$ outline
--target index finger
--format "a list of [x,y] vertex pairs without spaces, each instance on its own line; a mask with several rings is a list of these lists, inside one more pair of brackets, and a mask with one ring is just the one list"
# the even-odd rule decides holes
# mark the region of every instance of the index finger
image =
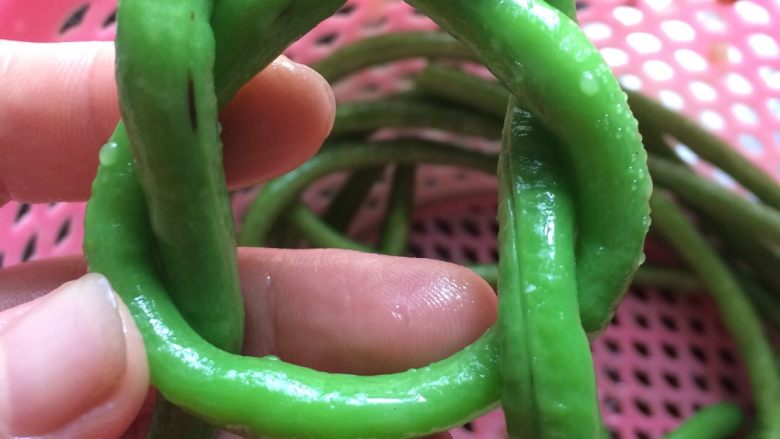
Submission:
[[[26,43],[0,40],[0,130],[0,204],[10,199],[27,202],[78,201],[88,198],[98,163],[98,151],[109,137],[120,117],[114,77],[114,50],[111,42],[54,43]],[[335,103],[332,92],[324,79],[310,68],[281,57],[248,83],[222,113],[224,156],[228,185],[233,188],[254,184],[292,169],[314,154],[330,131],[335,113]]]

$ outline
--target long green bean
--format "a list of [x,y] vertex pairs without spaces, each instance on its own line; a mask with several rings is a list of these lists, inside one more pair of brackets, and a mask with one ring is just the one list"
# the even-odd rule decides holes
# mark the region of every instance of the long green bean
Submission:
[[725,323],[737,342],[742,358],[745,360],[754,396],[758,417],[758,431],[765,439],[780,438],[780,419],[777,415],[780,411],[780,376],[774,369],[772,351],[759,323],[759,319],[749,303],[735,278],[705,240],[688,221],[676,205],[664,194],[656,192],[651,199],[654,225],[661,231],[669,243],[702,278],[718,305]]

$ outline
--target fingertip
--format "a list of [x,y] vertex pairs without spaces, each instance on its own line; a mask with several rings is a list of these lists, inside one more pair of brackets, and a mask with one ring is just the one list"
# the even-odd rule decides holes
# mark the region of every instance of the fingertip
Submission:
[[233,100],[221,113],[223,127],[224,159],[228,183],[231,188],[247,186],[284,173],[300,165],[317,151],[331,130],[335,115],[335,99],[331,88],[322,76],[307,66],[295,63],[284,57],[280,57],[242,88]]
[[492,324],[496,317],[496,297],[489,285],[465,267],[435,260],[394,257],[331,249],[316,250],[241,249],[239,261],[247,313],[247,342],[244,350],[251,355],[275,354],[288,361],[326,371],[364,374],[389,373],[422,366],[451,355],[474,341]]

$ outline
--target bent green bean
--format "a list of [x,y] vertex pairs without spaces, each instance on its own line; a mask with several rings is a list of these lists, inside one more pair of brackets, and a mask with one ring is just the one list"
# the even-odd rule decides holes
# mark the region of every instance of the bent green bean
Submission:
[[656,192],[650,200],[653,211],[654,224],[683,258],[701,277],[718,305],[726,325],[737,342],[742,358],[745,360],[754,396],[758,419],[757,433],[766,439],[780,439],[780,419],[777,415],[780,411],[780,375],[774,370],[772,350],[760,325],[758,317],[746,298],[736,279],[705,240],[688,221],[682,212],[665,194]]
[[510,438],[595,438],[599,436],[601,425],[596,396],[595,375],[587,337],[578,316],[574,245],[574,209],[569,184],[551,145],[554,141],[534,120],[530,114],[516,107],[514,99],[510,100],[498,170],[499,180],[499,277],[498,281],[499,313],[498,323],[502,384],[502,402]]
[[577,247],[577,279],[583,324],[588,332],[600,330],[608,323],[634,272],[643,259],[644,237],[650,225],[648,202],[651,186],[645,161],[646,155],[637,132],[637,124],[628,107],[625,95],[603,59],[574,22],[557,10],[538,0],[524,2],[455,0],[446,2],[431,0],[408,0],[411,4],[434,19],[437,23],[477,53],[480,59],[517,99],[519,104],[531,111],[562,145],[561,154],[575,181],[578,238]]

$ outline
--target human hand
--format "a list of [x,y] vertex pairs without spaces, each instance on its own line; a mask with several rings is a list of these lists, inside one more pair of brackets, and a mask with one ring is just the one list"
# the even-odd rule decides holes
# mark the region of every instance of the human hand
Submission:
[[[456,352],[477,338],[495,319],[495,296],[487,284],[467,269],[436,261],[386,257],[333,250],[239,249],[239,267],[247,317],[245,355],[278,355],[284,360],[326,371],[365,374],[388,373],[421,366]],[[148,371],[141,338],[125,307],[103,276],[88,274],[80,257],[67,257],[30,263],[0,271],[0,437],[20,436],[118,438],[136,417],[148,391]],[[113,72],[113,45],[109,43],[30,44],[0,41],[0,192],[0,204],[10,199],[29,202],[85,200],[97,166],[97,153],[119,119]],[[335,105],[330,88],[314,71],[281,58],[254,79],[221,114],[227,179],[231,188],[249,186],[294,168],[315,152],[331,128]],[[126,437],[142,437],[140,425]]]

